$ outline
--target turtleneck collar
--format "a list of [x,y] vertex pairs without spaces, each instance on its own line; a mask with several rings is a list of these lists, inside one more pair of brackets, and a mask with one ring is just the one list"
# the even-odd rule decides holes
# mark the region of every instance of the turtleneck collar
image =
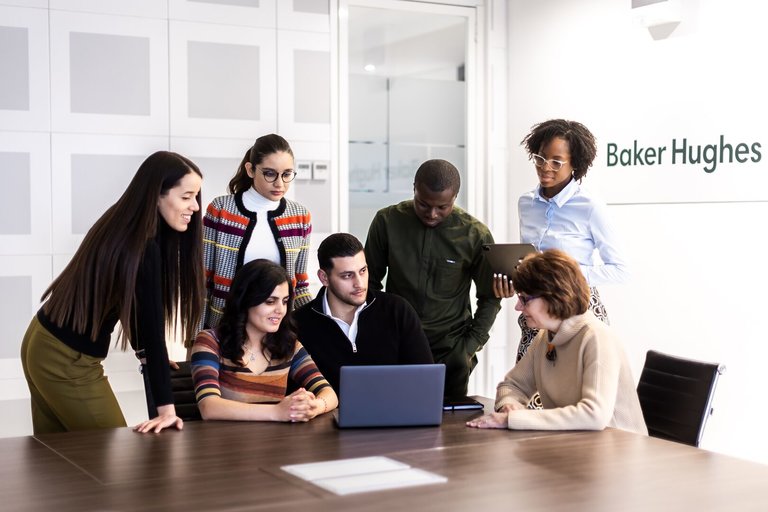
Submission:
[[556,347],[563,345],[572,339],[584,326],[592,321],[599,321],[594,315],[591,310],[587,310],[584,314],[576,315],[562,321],[560,327],[552,339],[548,342]]
[[260,194],[252,187],[243,193],[243,205],[250,211],[256,212],[271,211],[276,210],[280,205],[280,201],[273,201],[264,197]]

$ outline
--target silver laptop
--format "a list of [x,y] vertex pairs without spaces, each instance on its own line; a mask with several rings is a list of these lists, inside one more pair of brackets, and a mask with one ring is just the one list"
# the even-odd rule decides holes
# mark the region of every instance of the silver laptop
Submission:
[[493,272],[511,277],[517,266],[526,255],[537,252],[535,248],[532,244],[513,243],[509,244],[487,244],[483,245],[483,250],[486,258]]
[[336,422],[340,428],[353,427],[380,427],[403,426],[438,425],[442,423],[445,364],[415,364],[406,365],[344,366],[340,369],[339,409],[335,413]]

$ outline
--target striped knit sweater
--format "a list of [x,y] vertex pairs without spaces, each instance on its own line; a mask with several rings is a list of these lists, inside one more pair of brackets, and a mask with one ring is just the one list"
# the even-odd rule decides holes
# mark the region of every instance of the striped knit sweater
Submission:
[[289,378],[293,382],[316,395],[323,389],[330,386],[321,374],[304,347],[297,340],[294,353],[290,360],[271,362],[263,373],[256,375],[246,368],[222,356],[218,339],[214,330],[206,330],[199,333],[192,350],[191,367],[196,399],[199,402],[209,396],[218,396],[225,399],[248,403],[277,403],[285,397]]
[[[220,320],[235,272],[244,264],[244,255],[257,220],[256,213],[245,209],[241,193],[217,197],[209,205],[203,220],[203,234],[206,287],[206,305],[201,322],[200,329],[216,327]],[[281,263],[291,277],[295,292],[295,309],[311,300],[308,284],[307,267],[311,229],[311,216],[307,209],[298,203],[282,198],[277,209],[268,213],[268,221],[280,253]]]

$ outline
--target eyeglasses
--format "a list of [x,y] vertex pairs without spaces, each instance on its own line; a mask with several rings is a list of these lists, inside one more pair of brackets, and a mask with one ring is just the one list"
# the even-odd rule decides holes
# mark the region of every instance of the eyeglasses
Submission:
[[280,177],[284,183],[292,182],[296,175],[296,172],[292,170],[286,171],[279,173],[277,171],[269,169],[266,170],[262,169],[260,170],[266,182],[273,183]]
[[519,293],[517,295],[520,302],[523,306],[525,306],[533,300],[539,298],[539,296],[528,295],[524,295]]
[[537,154],[532,154],[531,156],[535,166],[538,168],[543,169],[548,165],[553,171],[558,171],[569,161],[561,161],[553,159],[547,159]]

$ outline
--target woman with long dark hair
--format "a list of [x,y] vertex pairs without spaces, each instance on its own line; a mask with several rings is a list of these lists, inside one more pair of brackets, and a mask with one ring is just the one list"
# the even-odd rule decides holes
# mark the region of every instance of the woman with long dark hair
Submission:
[[293,152],[288,142],[278,134],[269,134],[258,138],[246,152],[234,176],[229,183],[229,195],[217,197],[208,205],[204,218],[204,256],[207,298],[201,328],[215,328],[218,324],[236,271],[250,261],[263,258],[283,266],[287,271],[294,289],[296,308],[311,301],[308,285],[307,267],[312,226],[310,213],[304,206],[285,197],[296,175]]
[[[336,408],[339,399],[296,336],[292,317],[293,287],[286,271],[280,265],[264,259],[257,259],[241,267],[235,276],[221,321],[216,329],[202,331],[195,341],[192,351],[191,364],[196,397],[203,419],[303,422]],[[289,381],[299,388],[286,397]]]
[[202,175],[193,161],[175,153],[160,151],[151,155],[143,162],[120,199],[101,216],[89,231],[70,262],[43,294],[44,304],[30,323],[21,347],[21,360],[30,391],[34,433],[43,433],[126,426],[126,422],[103,370],[102,361],[107,355],[113,328],[120,321],[123,351],[130,344],[134,350],[145,351],[151,387],[159,415],[136,426],[139,432],[158,431],[171,426],[181,429],[184,423],[176,416],[172,398],[165,335],[167,326],[179,327],[185,338],[194,338],[202,306],[203,273],[202,268],[200,194]]

